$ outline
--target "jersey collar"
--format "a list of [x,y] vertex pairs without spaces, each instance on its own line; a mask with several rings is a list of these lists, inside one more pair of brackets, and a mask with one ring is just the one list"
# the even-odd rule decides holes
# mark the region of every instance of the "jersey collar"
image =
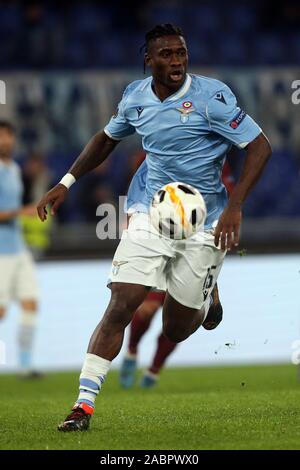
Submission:
[[11,158],[8,162],[4,162],[1,158],[0,160],[0,166],[3,167],[7,168],[8,167],[12,167],[14,166],[14,162]]
[[171,95],[167,98],[166,98],[165,102],[172,102],[177,100],[184,96],[186,94],[190,87],[191,83],[192,80],[190,75],[188,74],[187,73],[186,79],[183,85],[182,86],[175,94]]
[[[163,103],[172,102],[177,100],[184,96],[186,94],[190,87],[192,80],[191,76],[188,74],[187,73],[185,81],[181,88],[164,100]],[[160,101],[158,97],[154,92],[152,88],[152,79],[150,82],[150,85],[152,93],[156,100]]]

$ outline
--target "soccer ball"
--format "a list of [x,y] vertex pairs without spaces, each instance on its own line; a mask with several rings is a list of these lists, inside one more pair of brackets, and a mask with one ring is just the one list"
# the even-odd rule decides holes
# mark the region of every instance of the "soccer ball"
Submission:
[[150,208],[150,219],[153,226],[161,235],[169,238],[178,240],[188,238],[198,232],[205,220],[207,211],[205,202],[199,191],[192,186],[181,182],[173,182],[164,186],[154,194]]

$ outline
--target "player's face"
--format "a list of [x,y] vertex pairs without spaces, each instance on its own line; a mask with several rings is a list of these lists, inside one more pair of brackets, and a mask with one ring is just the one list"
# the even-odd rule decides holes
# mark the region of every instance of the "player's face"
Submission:
[[179,89],[185,80],[188,58],[187,46],[183,37],[174,35],[175,36],[163,36],[154,40],[150,44],[149,50],[145,57],[146,63],[152,69],[152,73],[154,80],[173,90]]
[[0,157],[10,157],[15,145],[15,136],[13,132],[8,129],[4,128],[0,128]]

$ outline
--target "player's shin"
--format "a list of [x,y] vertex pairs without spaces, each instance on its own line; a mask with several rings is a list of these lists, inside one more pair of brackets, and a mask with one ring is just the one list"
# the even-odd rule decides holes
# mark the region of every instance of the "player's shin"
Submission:
[[80,376],[79,395],[76,404],[80,405],[86,413],[92,414],[94,410],[95,402],[97,396],[105,379],[110,367],[111,361],[105,359],[98,356],[94,354],[87,353],[85,359],[83,367]]
[[130,328],[130,332],[128,350],[128,355],[135,356],[137,352],[138,345],[142,337],[148,329],[151,323],[152,317],[148,316],[144,317],[137,312],[134,316],[131,323]]
[[165,337],[163,333],[161,333],[157,341],[157,348],[151,365],[148,371],[154,374],[159,374],[160,371],[164,364],[165,364],[166,360],[176,347],[177,343],[171,341],[167,338]]

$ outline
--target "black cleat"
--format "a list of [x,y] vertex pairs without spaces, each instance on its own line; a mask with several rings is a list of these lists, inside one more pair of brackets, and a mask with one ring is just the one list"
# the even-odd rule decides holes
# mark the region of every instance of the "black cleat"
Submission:
[[58,426],[58,431],[66,432],[79,431],[84,431],[88,429],[90,421],[92,415],[85,411],[78,405],[73,408],[71,413],[66,418],[63,423]]
[[212,296],[213,301],[210,307],[207,315],[202,325],[206,330],[212,330],[216,328],[222,320],[223,316],[223,309],[219,299],[218,290],[217,284],[216,283],[211,294]]
[[31,380],[42,379],[44,378],[44,374],[42,372],[35,370],[28,370],[30,371],[23,372],[23,371],[19,374],[19,378],[26,380]]

